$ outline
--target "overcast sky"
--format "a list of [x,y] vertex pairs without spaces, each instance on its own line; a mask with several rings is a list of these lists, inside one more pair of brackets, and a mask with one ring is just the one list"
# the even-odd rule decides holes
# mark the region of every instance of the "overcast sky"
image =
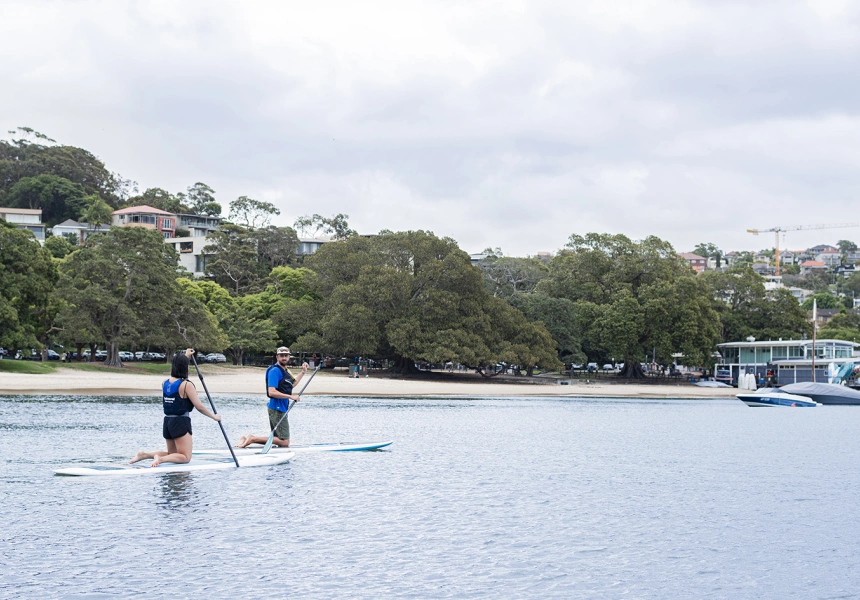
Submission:
[[[560,250],[572,233],[607,232],[638,238],[655,234],[685,252],[700,242],[713,242],[725,250],[773,247],[773,234],[753,237],[746,228],[860,222],[860,10],[857,3],[839,0],[730,2],[696,1],[435,2],[87,1],[48,2],[0,0],[0,132],[27,125],[60,141],[93,151],[110,169],[146,187],[162,187],[175,193],[200,180],[212,186],[224,208],[240,194],[271,201],[282,211],[275,224],[290,225],[298,215],[346,213],[357,231],[425,229],[455,239],[468,253],[499,246],[508,256]],[[860,242],[860,227],[785,234],[784,249],[848,239]]]

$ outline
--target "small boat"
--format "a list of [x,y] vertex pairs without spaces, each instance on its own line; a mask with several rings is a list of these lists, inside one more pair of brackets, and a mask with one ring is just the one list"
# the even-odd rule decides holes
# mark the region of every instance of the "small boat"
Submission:
[[734,387],[723,382],[711,379],[709,380],[703,380],[693,383],[698,387],[721,388],[729,388]]
[[788,393],[802,395],[807,397],[820,404],[827,405],[860,405],[860,392],[843,385],[823,383],[802,382],[784,385],[780,388]]
[[797,407],[815,407],[821,405],[808,397],[789,393],[783,391],[779,388],[761,388],[753,392],[737,394],[737,397],[744,402],[747,406],[754,407],[776,406]]

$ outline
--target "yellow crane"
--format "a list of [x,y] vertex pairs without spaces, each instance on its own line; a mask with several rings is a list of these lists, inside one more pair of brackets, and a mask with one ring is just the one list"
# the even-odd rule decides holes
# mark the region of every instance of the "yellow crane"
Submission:
[[791,231],[806,230],[829,229],[834,228],[855,227],[860,226],[860,223],[839,223],[837,224],[803,225],[797,226],[775,227],[767,229],[747,229],[747,232],[755,234],[773,232],[775,233],[775,267],[776,275],[780,275],[780,259],[779,238],[780,232]]

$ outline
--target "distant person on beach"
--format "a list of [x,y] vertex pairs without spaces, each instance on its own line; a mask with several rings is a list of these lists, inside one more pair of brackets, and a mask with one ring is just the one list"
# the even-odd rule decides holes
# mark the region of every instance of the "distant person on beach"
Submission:
[[152,452],[140,451],[128,462],[133,463],[146,459],[153,459],[151,468],[163,462],[178,463],[188,463],[192,455],[192,431],[190,413],[194,408],[208,417],[220,422],[222,415],[215,414],[202,404],[193,385],[188,379],[189,358],[195,352],[189,347],[184,354],[174,355],[171,368],[171,376],[163,382],[163,408],[164,414],[163,433],[167,446],[167,451],[158,451]]
[[[274,432],[273,444],[282,447],[288,447],[290,442],[289,424],[287,415],[291,401],[299,402],[300,398],[299,394],[293,394],[293,388],[302,378],[309,366],[307,362],[302,363],[302,372],[295,378],[287,368],[290,358],[290,350],[286,347],[279,347],[276,352],[276,363],[268,368],[266,376],[267,395],[269,399],[267,406],[270,426],[270,430]],[[264,444],[268,441],[268,436],[257,436],[249,434],[240,439],[236,447],[243,448],[253,443]]]

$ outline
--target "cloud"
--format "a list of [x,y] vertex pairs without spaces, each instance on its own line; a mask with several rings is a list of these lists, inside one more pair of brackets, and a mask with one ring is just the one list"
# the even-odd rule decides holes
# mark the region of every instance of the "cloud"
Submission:
[[[706,240],[727,249],[757,248],[772,242],[745,234],[746,228],[850,220],[857,188],[859,84],[853,72],[858,56],[858,9],[850,2],[640,2],[321,2],[303,5],[274,2],[5,2],[0,22],[1,76],[11,92],[0,96],[0,118],[6,129],[25,124],[65,142],[91,149],[114,170],[141,183],[178,191],[199,180],[212,185],[223,205],[241,194],[273,201],[281,208],[283,225],[301,214],[346,212],[358,231],[425,229],[455,238],[467,252],[498,245],[509,255],[560,249],[570,234],[592,231],[661,236],[685,251]],[[813,243],[860,235],[846,229],[809,234]]]

